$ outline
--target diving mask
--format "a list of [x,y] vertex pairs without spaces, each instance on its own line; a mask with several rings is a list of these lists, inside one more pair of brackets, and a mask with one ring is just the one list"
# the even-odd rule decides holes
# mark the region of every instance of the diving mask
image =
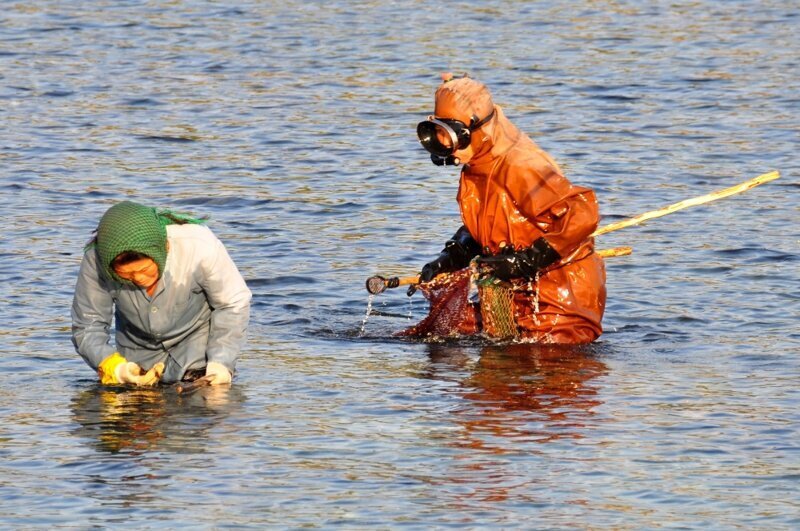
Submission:
[[458,165],[461,161],[453,155],[456,151],[466,148],[471,143],[471,133],[489,121],[494,115],[494,109],[490,114],[484,118],[479,120],[477,116],[473,115],[469,125],[456,119],[440,118],[429,116],[427,120],[419,123],[417,127],[418,138],[423,147],[430,153],[433,163],[437,165]]

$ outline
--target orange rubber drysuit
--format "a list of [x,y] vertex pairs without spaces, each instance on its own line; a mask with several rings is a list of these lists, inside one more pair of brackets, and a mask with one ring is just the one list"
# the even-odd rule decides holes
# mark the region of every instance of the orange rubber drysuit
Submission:
[[[597,201],[593,190],[570,184],[554,160],[508,120],[499,106],[494,105],[486,86],[466,77],[444,82],[436,92],[435,117],[459,120],[468,124],[471,118],[489,116],[494,109],[494,117],[472,133],[469,146],[454,153],[464,162],[457,197],[464,225],[482,249],[482,255],[497,255],[510,245],[516,250],[528,249],[542,237],[561,258],[542,270],[536,279],[514,279],[513,308],[520,336],[539,342],[566,343],[587,343],[597,338],[602,332],[601,322],[606,298],[604,261],[594,251],[592,233],[597,227],[599,219]],[[458,328],[461,333],[473,327],[478,331],[480,318],[469,314],[475,307],[465,313]],[[431,297],[432,309],[436,301]]]

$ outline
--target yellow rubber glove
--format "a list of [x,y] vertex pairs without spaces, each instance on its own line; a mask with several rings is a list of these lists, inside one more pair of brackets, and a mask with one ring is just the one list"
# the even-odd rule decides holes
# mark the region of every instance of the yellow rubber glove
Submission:
[[158,384],[163,373],[165,365],[163,362],[159,362],[148,371],[144,372],[140,366],[133,362],[127,362],[117,368],[115,375],[119,382],[125,384],[132,384],[138,386],[145,387],[154,386]]
[[133,362],[129,362],[122,356],[116,352],[101,362],[98,368],[98,372],[102,384],[106,385],[123,384],[132,384],[138,386],[154,386],[159,382],[164,370],[164,363],[160,362],[153,366],[149,371],[143,372],[140,366]]
[[228,368],[221,364],[220,363],[212,361],[207,363],[206,370],[206,377],[213,376],[213,378],[210,383],[213,385],[230,384],[232,379],[232,375]]

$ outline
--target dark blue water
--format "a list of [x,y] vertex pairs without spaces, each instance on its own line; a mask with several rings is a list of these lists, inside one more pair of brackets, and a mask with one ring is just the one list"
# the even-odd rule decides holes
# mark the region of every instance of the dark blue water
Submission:
[[[76,2],[9,3],[0,12],[0,280],[0,527],[143,527],[546,528],[797,528],[800,469],[800,296],[799,69],[798,11],[791,3],[775,1],[623,2],[289,2]],[[429,114],[441,71],[467,72],[486,83],[509,117],[557,159],[573,182],[596,189],[605,223],[730,186],[774,169],[783,177],[746,193],[597,238],[599,247],[631,245],[634,255],[607,261],[609,298],[601,340],[583,349],[458,343],[430,344],[395,341],[390,335],[425,315],[425,301],[396,290],[375,298],[369,319],[364,281],[370,274],[413,274],[460,225],[456,203],[457,169],[433,167],[415,139],[415,124]],[[210,226],[227,245],[254,293],[252,325],[233,388],[179,396],[172,390],[104,390],[70,346],[69,308],[83,245],[105,209],[124,198],[210,215]]]

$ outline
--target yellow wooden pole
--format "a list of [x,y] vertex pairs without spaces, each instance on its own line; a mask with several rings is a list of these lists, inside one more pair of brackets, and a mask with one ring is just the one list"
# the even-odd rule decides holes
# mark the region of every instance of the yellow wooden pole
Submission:
[[[675,203],[666,207],[641,214],[629,219],[609,224],[596,230],[590,237],[594,237],[624,228],[640,224],[648,220],[663,216],[689,207],[704,204],[719,199],[740,193],[765,183],[778,179],[781,174],[777,171],[771,171],[732,187]],[[367,281],[368,290],[372,293],[379,293],[389,288],[419,283],[419,276],[404,277],[388,279],[381,277],[373,277]],[[615,247],[617,248],[606,249],[595,251],[602,257],[626,256],[632,253],[632,247]],[[370,283],[373,279],[380,282],[373,282],[373,290],[370,290]]]
[[[367,290],[374,294],[380,293],[388,288],[419,284],[420,280],[419,275],[414,276],[386,278],[378,276],[372,277],[367,281]],[[630,255],[633,252],[631,247],[625,246],[599,250],[595,252],[604,258]],[[443,273],[439,276],[446,276],[452,273]]]
[[597,236],[624,228],[642,223],[648,220],[666,215],[682,209],[703,204],[732,195],[740,193],[770,181],[777,179],[781,176],[778,171],[773,171],[759,176],[735,186],[722,190],[697,197],[681,201],[660,209],[641,214],[629,219],[609,224],[596,230],[591,236]]
[[[597,250],[596,253],[605,258],[611,257],[626,256],[632,254],[632,247],[622,246],[624,247],[618,247],[607,249]],[[420,283],[419,275],[415,276],[405,277],[398,278],[397,286],[401,286]],[[452,273],[442,273],[442,275],[449,275]]]
[[616,247],[614,248],[597,250],[596,253],[604,258],[622,256],[626,256],[632,254],[632,248],[627,246],[622,247]]

